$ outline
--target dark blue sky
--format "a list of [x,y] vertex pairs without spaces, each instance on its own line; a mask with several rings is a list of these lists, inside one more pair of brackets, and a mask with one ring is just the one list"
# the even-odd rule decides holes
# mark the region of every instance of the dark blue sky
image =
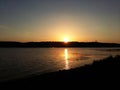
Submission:
[[0,0],[0,40],[21,41],[50,41],[58,40],[59,41],[66,37],[70,39],[70,40],[81,41],[92,41],[96,40],[106,42],[120,42],[119,38],[120,28],[120,0]]

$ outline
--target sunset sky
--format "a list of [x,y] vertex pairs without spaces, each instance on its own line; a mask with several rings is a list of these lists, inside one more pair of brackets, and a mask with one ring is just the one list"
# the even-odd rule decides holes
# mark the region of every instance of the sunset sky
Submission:
[[0,0],[0,41],[16,41],[25,42],[38,41],[62,41],[66,38],[70,40],[71,41],[78,41],[83,42],[94,41],[107,42],[111,42],[120,43],[120,0]]

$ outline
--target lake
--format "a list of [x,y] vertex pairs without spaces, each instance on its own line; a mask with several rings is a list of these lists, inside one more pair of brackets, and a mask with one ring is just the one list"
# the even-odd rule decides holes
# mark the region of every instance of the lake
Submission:
[[39,75],[45,73],[61,70],[67,70],[69,69],[78,67],[83,66],[87,64],[92,64],[93,62],[93,61],[102,59],[103,58],[107,57],[111,55],[113,56],[118,55],[120,55],[120,48],[0,48],[0,81],[1,81],[18,78],[24,77],[32,75]]

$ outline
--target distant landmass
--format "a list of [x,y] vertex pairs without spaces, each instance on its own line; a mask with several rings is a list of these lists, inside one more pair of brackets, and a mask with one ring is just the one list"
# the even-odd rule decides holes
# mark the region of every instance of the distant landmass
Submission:
[[26,42],[24,43],[20,42],[16,42],[8,41],[10,42],[6,41],[0,41],[0,47],[34,47],[32,48],[39,47],[44,47],[42,48],[47,47],[120,47],[120,44],[116,43],[109,43],[95,42],[70,42],[66,43],[62,42]]

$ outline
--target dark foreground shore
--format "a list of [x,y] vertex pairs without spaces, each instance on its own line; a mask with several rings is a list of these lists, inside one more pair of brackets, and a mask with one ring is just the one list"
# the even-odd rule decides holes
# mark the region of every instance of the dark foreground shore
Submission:
[[25,78],[9,81],[0,83],[0,87],[3,88],[28,88],[33,88],[33,89],[37,88],[43,90],[46,88],[50,89],[52,88],[56,88],[56,90],[60,89],[61,87],[64,90],[64,88],[68,87],[69,88],[73,88],[73,90],[79,90],[81,88],[89,86],[90,87],[95,87],[97,85],[98,87],[96,88],[105,87],[103,86],[108,86],[109,88],[113,86],[114,88],[118,88],[120,85],[119,86],[120,80],[120,57],[119,55],[114,57],[111,56],[100,61],[95,61],[92,65],[88,65],[78,68],[69,70],[65,70],[51,73],[46,74],[37,76],[33,76]]

